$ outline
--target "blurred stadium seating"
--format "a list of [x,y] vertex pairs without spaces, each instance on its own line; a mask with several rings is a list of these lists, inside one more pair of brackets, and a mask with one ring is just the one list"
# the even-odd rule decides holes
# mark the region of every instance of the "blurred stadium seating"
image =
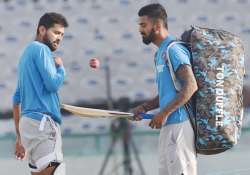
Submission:
[[[206,161],[199,161],[199,171],[203,174],[207,171],[210,175],[227,174],[222,171],[238,174],[240,170],[246,170],[249,175],[249,144],[250,110],[250,62],[250,22],[250,0],[0,0],[0,119],[11,116],[12,98],[16,85],[17,71],[18,62],[23,50],[30,41],[34,40],[38,20],[43,13],[53,11],[63,13],[68,19],[70,26],[66,30],[65,37],[59,49],[54,54],[63,58],[67,73],[67,77],[64,85],[60,92],[61,102],[71,104],[80,104],[99,105],[107,100],[106,88],[105,69],[108,64],[110,68],[112,99],[118,101],[125,97],[131,102],[141,101],[153,97],[156,91],[155,82],[154,63],[153,58],[156,47],[143,45],[138,31],[137,16],[138,11],[143,5],[153,2],[159,2],[166,7],[168,14],[169,31],[178,37],[181,33],[191,25],[198,25],[206,27],[224,29],[240,36],[244,44],[246,54],[245,59],[246,70],[245,89],[247,96],[244,101],[248,106],[245,110],[243,126],[243,138],[237,148],[229,152],[229,156],[220,156],[220,158],[206,157]],[[99,170],[103,156],[110,144],[110,124],[113,120],[102,119],[95,120],[69,116],[64,116],[62,127],[62,132],[64,136],[64,149],[66,161],[70,162],[67,167],[69,174],[79,174],[83,172],[92,173]],[[22,167],[13,159],[13,150],[15,142],[15,131],[13,119],[0,120],[0,150],[2,170],[0,174],[25,174],[26,164]],[[151,129],[147,126],[149,121],[145,120],[141,122],[131,122],[131,126],[138,135],[133,136],[143,156],[143,163],[149,170],[146,174],[154,174],[156,167],[157,137],[159,132]],[[101,60],[101,68],[97,70],[89,68],[88,63],[93,56]],[[95,155],[101,155],[98,160]]]
[[[106,99],[105,64],[105,58],[109,58],[109,64],[111,72],[112,98],[116,100],[122,97],[129,97],[131,101],[143,100],[154,96],[155,92],[153,55],[156,48],[153,46],[146,46],[142,44],[140,36],[138,32],[137,16],[137,12],[140,7],[150,2],[161,2],[166,8],[169,15],[169,24],[170,32],[178,36],[191,25],[198,25],[223,29],[234,33],[240,36],[244,42],[246,53],[246,67],[250,66],[249,59],[250,33],[249,14],[250,1],[246,0],[164,0],[155,1],[143,0],[138,1],[128,0],[110,0],[106,1],[98,0],[7,0],[0,2],[0,67],[1,71],[0,78],[0,112],[11,110],[12,97],[16,84],[16,76],[18,60],[23,50],[27,44],[34,39],[38,20],[41,15],[48,11],[56,11],[64,14],[68,19],[70,26],[66,31],[64,40],[59,50],[54,54],[63,57],[65,66],[67,71],[67,78],[64,87],[60,90],[61,100],[65,103],[74,103],[84,101],[92,103],[96,101]],[[102,67],[100,70],[91,70],[88,65],[88,60],[93,57],[100,58]],[[250,84],[248,76],[246,78],[246,84]]]
[[[16,84],[16,76],[18,60],[23,50],[27,44],[34,39],[38,20],[41,15],[48,11],[56,11],[64,14],[68,19],[70,26],[66,31],[64,40],[59,50],[54,54],[63,57],[65,66],[67,71],[67,78],[64,86],[60,92],[62,102],[67,103],[75,103],[83,101],[90,102],[94,102],[106,99],[105,58],[109,58],[109,63],[111,74],[112,99],[116,100],[122,97],[128,97],[132,101],[143,100],[154,96],[155,92],[153,55],[156,48],[153,46],[146,46],[142,44],[140,36],[138,32],[137,18],[137,11],[141,6],[151,2],[160,2],[166,7],[169,17],[169,24],[170,32],[178,36],[191,25],[199,25],[227,30],[240,36],[245,46],[246,54],[246,67],[249,66],[250,27],[249,22],[250,14],[248,13],[250,5],[249,0],[167,0],[156,1],[142,0],[138,1],[126,0],[109,0],[104,2],[100,0],[6,0],[0,2],[0,65],[1,69],[0,80],[0,111],[2,112],[10,110],[12,105],[12,97]],[[91,57],[98,57],[101,61],[101,69],[97,70],[89,69],[88,62]],[[250,84],[248,76],[249,71],[247,68],[246,85]]]

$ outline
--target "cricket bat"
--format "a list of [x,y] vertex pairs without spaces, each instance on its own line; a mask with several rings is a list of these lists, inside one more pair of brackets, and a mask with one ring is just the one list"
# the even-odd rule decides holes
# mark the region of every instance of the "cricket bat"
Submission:
[[[132,120],[134,119],[134,115],[133,113],[123,112],[108,110],[96,109],[92,108],[80,107],[64,104],[61,104],[61,108],[65,109],[66,111],[71,112],[71,113],[81,117],[99,118],[126,118]],[[143,119],[152,119],[153,117],[153,115],[151,114],[142,113],[140,114]]]

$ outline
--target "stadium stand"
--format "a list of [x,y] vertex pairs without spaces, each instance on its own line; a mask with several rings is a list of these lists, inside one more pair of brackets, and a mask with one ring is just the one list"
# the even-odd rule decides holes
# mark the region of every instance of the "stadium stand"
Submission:
[[[105,62],[107,56],[111,74],[112,98],[115,100],[125,96],[129,97],[131,101],[143,100],[154,96],[155,92],[153,58],[155,48],[152,46],[144,46],[141,41],[138,31],[137,18],[137,11],[143,5],[150,2],[159,2],[165,5],[168,11],[170,32],[178,36],[191,25],[200,25],[209,27],[220,28],[230,31],[240,36],[244,42],[246,53],[246,67],[250,66],[249,59],[250,32],[249,19],[249,8],[250,2],[246,0],[172,0],[166,1],[162,0],[156,1],[142,0],[138,1],[126,0],[111,0],[107,1],[95,0],[15,0],[6,0],[0,2],[0,66],[1,71],[0,78],[0,111],[7,111],[11,109],[12,103],[12,95],[15,89],[16,83],[16,71],[19,57],[28,42],[32,41],[35,36],[37,21],[42,14],[47,11],[54,11],[62,13],[69,19],[70,26],[66,31],[64,40],[59,50],[54,54],[63,57],[65,66],[67,71],[67,79],[64,86],[60,92],[63,103],[74,103],[84,101],[93,103],[96,101],[106,99]],[[101,69],[93,71],[88,65],[88,60],[93,57],[98,57],[101,61]],[[250,85],[249,78],[246,78],[246,84]]]

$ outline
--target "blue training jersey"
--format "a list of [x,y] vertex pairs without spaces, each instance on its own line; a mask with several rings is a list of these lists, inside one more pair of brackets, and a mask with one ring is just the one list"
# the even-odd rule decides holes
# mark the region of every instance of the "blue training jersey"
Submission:
[[65,75],[65,71],[63,66],[56,67],[54,59],[51,51],[48,46],[38,41],[34,41],[28,45],[24,51],[19,62],[18,69],[18,81],[16,90],[13,96],[13,104],[16,105],[21,104],[21,115],[27,117],[38,120],[41,120],[44,114],[50,115],[57,123],[61,124],[60,103],[58,93],[59,89],[63,83]]
[[[164,108],[176,98],[177,93],[175,88],[173,82],[168,65],[166,64],[167,48],[171,41],[175,40],[175,38],[171,35],[169,35],[161,44],[155,56],[156,76],[156,81],[158,89],[159,97],[160,111],[164,110]],[[176,43],[169,49],[169,56],[174,70],[176,74],[176,72],[181,65],[185,64],[190,65],[190,54],[187,48],[184,46],[180,44]],[[188,115],[186,111],[185,110],[184,106],[183,106],[179,108],[174,112],[167,118],[167,122],[164,124],[173,124],[182,122],[187,120],[188,119]]]

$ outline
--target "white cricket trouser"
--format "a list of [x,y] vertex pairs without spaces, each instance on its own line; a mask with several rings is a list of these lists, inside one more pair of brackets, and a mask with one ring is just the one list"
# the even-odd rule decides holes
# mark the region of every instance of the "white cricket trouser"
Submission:
[[194,142],[194,132],[189,120],[176,124],[168,124],[161,128],[159,140],[159,175],[197,175],[197,163],[195,147]]

